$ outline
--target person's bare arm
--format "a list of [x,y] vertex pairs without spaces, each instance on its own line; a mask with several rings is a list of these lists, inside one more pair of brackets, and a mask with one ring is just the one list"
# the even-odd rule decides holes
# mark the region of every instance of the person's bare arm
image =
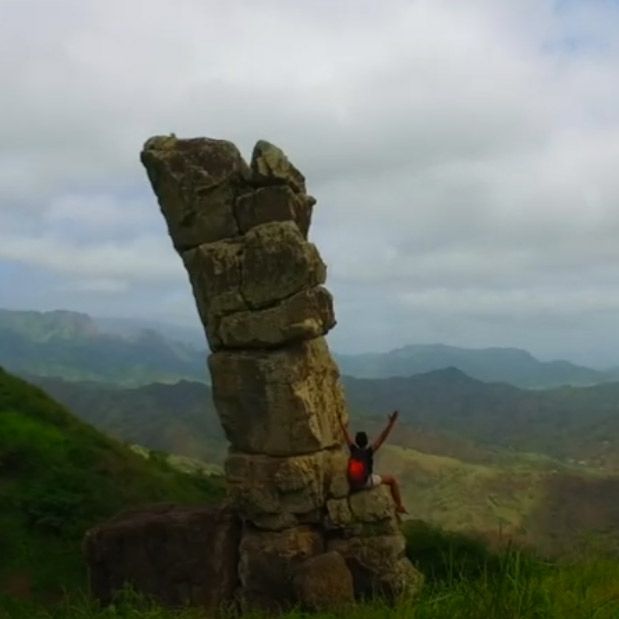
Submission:
[[385,428],[372,444],[372,449],[375,453],[379,449],[387,438],[391,431],[395,422],[398,418],[399,412],[396,410],[388,416],[388,422]]
[[353,441],[348,429],[348,423],[344,423],[342,417],[339,417],[338,420],[344,437],[347,443],[347,445],[352,445]]

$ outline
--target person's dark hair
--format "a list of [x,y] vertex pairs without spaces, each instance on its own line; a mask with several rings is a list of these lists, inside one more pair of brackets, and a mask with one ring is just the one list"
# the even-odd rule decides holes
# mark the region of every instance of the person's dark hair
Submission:
[[368,437],[366,433],[367,432],[359,431],[361,432],[357,432],[355,438],[355,442],[358,447],[363,448],[367,446],[368,444]]

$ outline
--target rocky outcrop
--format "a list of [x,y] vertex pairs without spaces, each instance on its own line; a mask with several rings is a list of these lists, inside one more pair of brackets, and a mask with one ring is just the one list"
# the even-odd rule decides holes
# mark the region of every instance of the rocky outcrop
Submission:
[[239,545],[241,534],[241,524],[236,514],[226,509],[212,508],[184,508],[167,505],[159,505],[137,511],[126,512],[89,531],[84,540],[84,552],[89,565],[91,593],[104,603],[110,603],[115,592],[127,584],[169,606],[198,605],[214,610],[230,602],[238,586]]
[[209,363],[213,385],[213,398],[224,429],[233,449],[248,453],[260,453],[276,456],[288,456],[311,453],[337,445],[341,439],[337,416],[346,414],[337,368],[328,352],[327,344],[323,338],[318,338],[270,351],[238,350],[218,351],[210,356]]
[[405,556],[405,541],[400,531],[389,490],[384,485],[373,489],[354,493],[345,498],[329,499],[326,504],[325,529],[330,532],[327,550],[339,552],[345,559],[353,575],[357,596],[372,596],[379,595],[393,599],[402,596],[414,596],[419,590],[424,579],[413,567]]
[[257,143],[248,166],[232,143],[220,140],[155,137],[146,142],[141,156],[167,224],[172,241],[185,266],[212,353],[208,359],[216,408],[231,447],[226,469],[231,499],[244,524],[239,547],[239,599],[243,607],[285,608],[299,602],[308,608],[319,608],[321,598],[338,605],[375,590],[394,596],[418,587],[419,577],[403,555],[404,542],[398,528],[391,499],[380,489],[349,497],[345,474],[346,461],[338,420],[347,416],[339,374],[324,337],[335,324],[332,296],[325,288],[326,266],[308,236],[315,199],[306,193],[305,178],[278,148],[262,140]]
[[288,185],[274,185],[253,190],[240,196],[236,201],[234,213],[241,233],[245,233],[252,228],[264,223],[287,221],[294,221],[305,238],[307,237],[311,221],[312,210],[315,200],[310,196],[296,193]]
[[220,322],[218,333],[222,346],[228,348],[275,348],[285,343],[316,338],[324,334],[335,325],[332,297],[325,288],[319,286],[311,289],[305,289],[285,299],[277,305],[260,311],[241,311],[223,317]]
[[286,528],[280,531],[264,531],[250,525],[245,528],[240,547],[239,575],[242,587],[240,599],[243,610],[249,610],[256,606],[268,611],[285,610],[295,604],[293,576],[295,569],[308,559],[324,552],[324,540],[319,527],[303,526]]
[[154,190],[163,209],[171,238],[177,251],[184,251],[199,245],[237,236],[240,232],[233,211],[234,202],[240,190],[247,185],[251,173],[235,145],[227,141],[201,138],[181,140],[171,137],[154,137],[147,141],[142,152],[142,159]]
[[293,579],[294,592],[296,601],[304,608],[310,611],[317,611],[335,609],[351,604],[354,600],[354,585],[351,573],[342,555],[334,551],[312,556],[297,567]]
[[326,494],[324,453],[320,451],[314,454],[283,458],[232,452],[227,460],[225,469],[232,499],[243,519],[253,523],[263,529],[280,530],[301,523],[320,523]]

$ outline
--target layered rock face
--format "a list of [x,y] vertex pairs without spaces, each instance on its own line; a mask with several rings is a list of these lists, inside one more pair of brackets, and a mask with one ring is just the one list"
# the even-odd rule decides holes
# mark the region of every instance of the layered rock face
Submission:
[[[305,179],[278,148],[266,142],[257,142],[249,166],[232,143],[220,140],[155,137],[147,141],[141,155],[174,245],[185,265],[212,354],[208,359],[216,408],[231,446],[225,470],[233,503],[244,523],[239,550],[239,594],[243,606],[282,607],[300,602],[316,608],[315,598],[333,594],[333,603],[342,603],[356,595],[378,590],[393,596],[418,586],[418,575],[404,558],[404,543],[395,521],[391,499],[380,489],[349,498],[345,476],[346,462],[338,420],[347,416],[339,374],[323,336],[335,325],[332,297],[324,287],[327,269],[316,247],[307,239],[315,200],[306,193]],[[323,573],[337,574],[341,586],[329,589]]]

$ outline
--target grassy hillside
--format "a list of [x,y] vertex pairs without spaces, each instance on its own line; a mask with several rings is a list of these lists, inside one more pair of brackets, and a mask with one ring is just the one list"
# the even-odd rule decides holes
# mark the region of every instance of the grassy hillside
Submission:
[[[478,540],[457,534],[447,533],[416,521],[405,527],[408,555],[426,575],[426,584],[419,598],[414,600],[402,600],[393,608],[377,599],[332,612],[310,614],[294,611],[280,615],[282,619],[434,619],[615,619],[619,616],[619,597],[616,586],[619,576],[619,561],[605,556],[584,556],[574,562],[549,562],[527,552],[511,548],[495,552]],[[113,607],[101,609],[94,601],[85,597],[69,596],[53,608],[0,598],[0,616],[7,619],[208,619],[200,609],[166,610],[127,590],[116,598]],[[257,612],[244,615],[247,619],[269,619],[274,616]]]
[[203,349],[168,340],[154,330],[145,329],[131,336],[123,336],[99,331],[95,322],[88,315],[65,311],[45,312],[19,312],[0,309],[0,364],[13,372],[23,375],[31,374],[60,377],[71,380],[112,382],[125,385],[139,385],[154,382],[172,382],[184,378],[201,381],[206,379],[205,353]]
[[133,388],[125,388],[97,383],[77,383],[54,379],[37,377],[32,380],[79,417],[108,434],[124,441],[140,444],[150,448],[202,459],[211,462],[222,462],[227,449],[227,444],[213,405],[210,387],[200,383],[181,381],[174,385],[154,384]]
[[55,596],[64,588],[73,589],[84,584],[84,566],[80,556],[79,544],[85,530],[99,521],[129,506],[165,500],[187,503],[204,503],[221,498],[223,491],[221,483],[197,476],[182,475],[161,461],[147,460],[75,418],[42,391],[0,369],[0,558],[0,591],[18,596]]
[[394,474],[400,479],[405,502],[412,516],[448,530],[482,535],[487,540],[514,540],[521,544],[554,555],[572,554],[595,545],[619,553],[619,475],[603,475],[594,469],[567,466],[535,454],[505,455],[493,463],[470,463],[450,457],[429,454],[410,449],[387,445],[377,456],[376,471]]
[[[389,405],[401,408],[403,415],[379,460],[381,470],[397,474],[403,482],[404,493],[414,516],[452,530],[482,532],[491,538],[503,533],[548,550],[559,550],[574,544],[574,538],[594,535],[606,540],[619,521],[619,479],[615,468],[600,469],[595,458],[587,464],[524,450],[531,445],[575,459],[597,444],[588,424],[607,422],[608,427],[617,422],[613,384],[573,390],[584,395],[570,399],[563,390],[535,393],[500,384],[490,385],[476,381],[453,369],[405,379],[377,381],[346,381],[349,399],[353,404],[353,428],[378,433],[385,418],[371,416],[367,411],[388,410]],[[226,446],[213,408],[209,386],[184,382],[173,385],[153,385],[132,389],[42,379],[39,384],[83,418],[118,437],[150,447],[221,463]],[[600,447],[606,449],[615,442],[611,434]],[[581,409],[568,414],[571,401],[577,402]],[[618,453],[607,451],[605,465]],[[521,450],[508,449],[517,443]],[[574,495],[586,499],[574,502]]]
[[[0,616],[9,619],[109,619],[113,617],[163,619],[197,619],[204,616],[196,610],[166,611],[131,595],[119,600],[113,609],[101,609],[78,590],[84,585],[84,570],[78,547],[84,529],[125,506],[157,500],[204,502],[221,497],[221,487],[211,481],[177,473],[160,460],[148,461],[79,421],[41,391],[0,370]],[[428,584],[419,600],[412,606],[403,601],[395,610],[382,606],[379,601],[340,613],[316,615],[316,619],[349,619],[528,618],[612,619],[619,616],[619,596],[615,585],[619,578],[619,561],[611,556],[611,545],[604,545],[604,553],[552,564],[520,551],[494,551],[472,538],[441,531],[418,521],[406,524],[409,557],[427,574]],[[484,528],[502,520],[505,531],[541,521],[538,509],[550,498],[548,482],[559,471],[552,510],[542,509],[548,529],[573,531],[578,522],[577,496],[595,512],[596,502],[607,496],[611,505],[619,505],[617,482],[588,471],[575,473],[568,467],[553,469],[557,463],[535,456],[506,459],[502,470],[500,463],[467,462],[391,446],[386,448],[377,463],[378,469],[388,469],[402,477],[409,508],[416,518],[428,517],[452,527],[467,529],[454,519],[460,515]],[[599,520],[599,513],[587,513],[588,524],[617,522],[614,510],[609,506]],[[530,521],[518,520],[525,505]],[[284,619],[301,619],[301,613],[290,613]],[[566,516],[562,522],[557,516],[559,506]]]

